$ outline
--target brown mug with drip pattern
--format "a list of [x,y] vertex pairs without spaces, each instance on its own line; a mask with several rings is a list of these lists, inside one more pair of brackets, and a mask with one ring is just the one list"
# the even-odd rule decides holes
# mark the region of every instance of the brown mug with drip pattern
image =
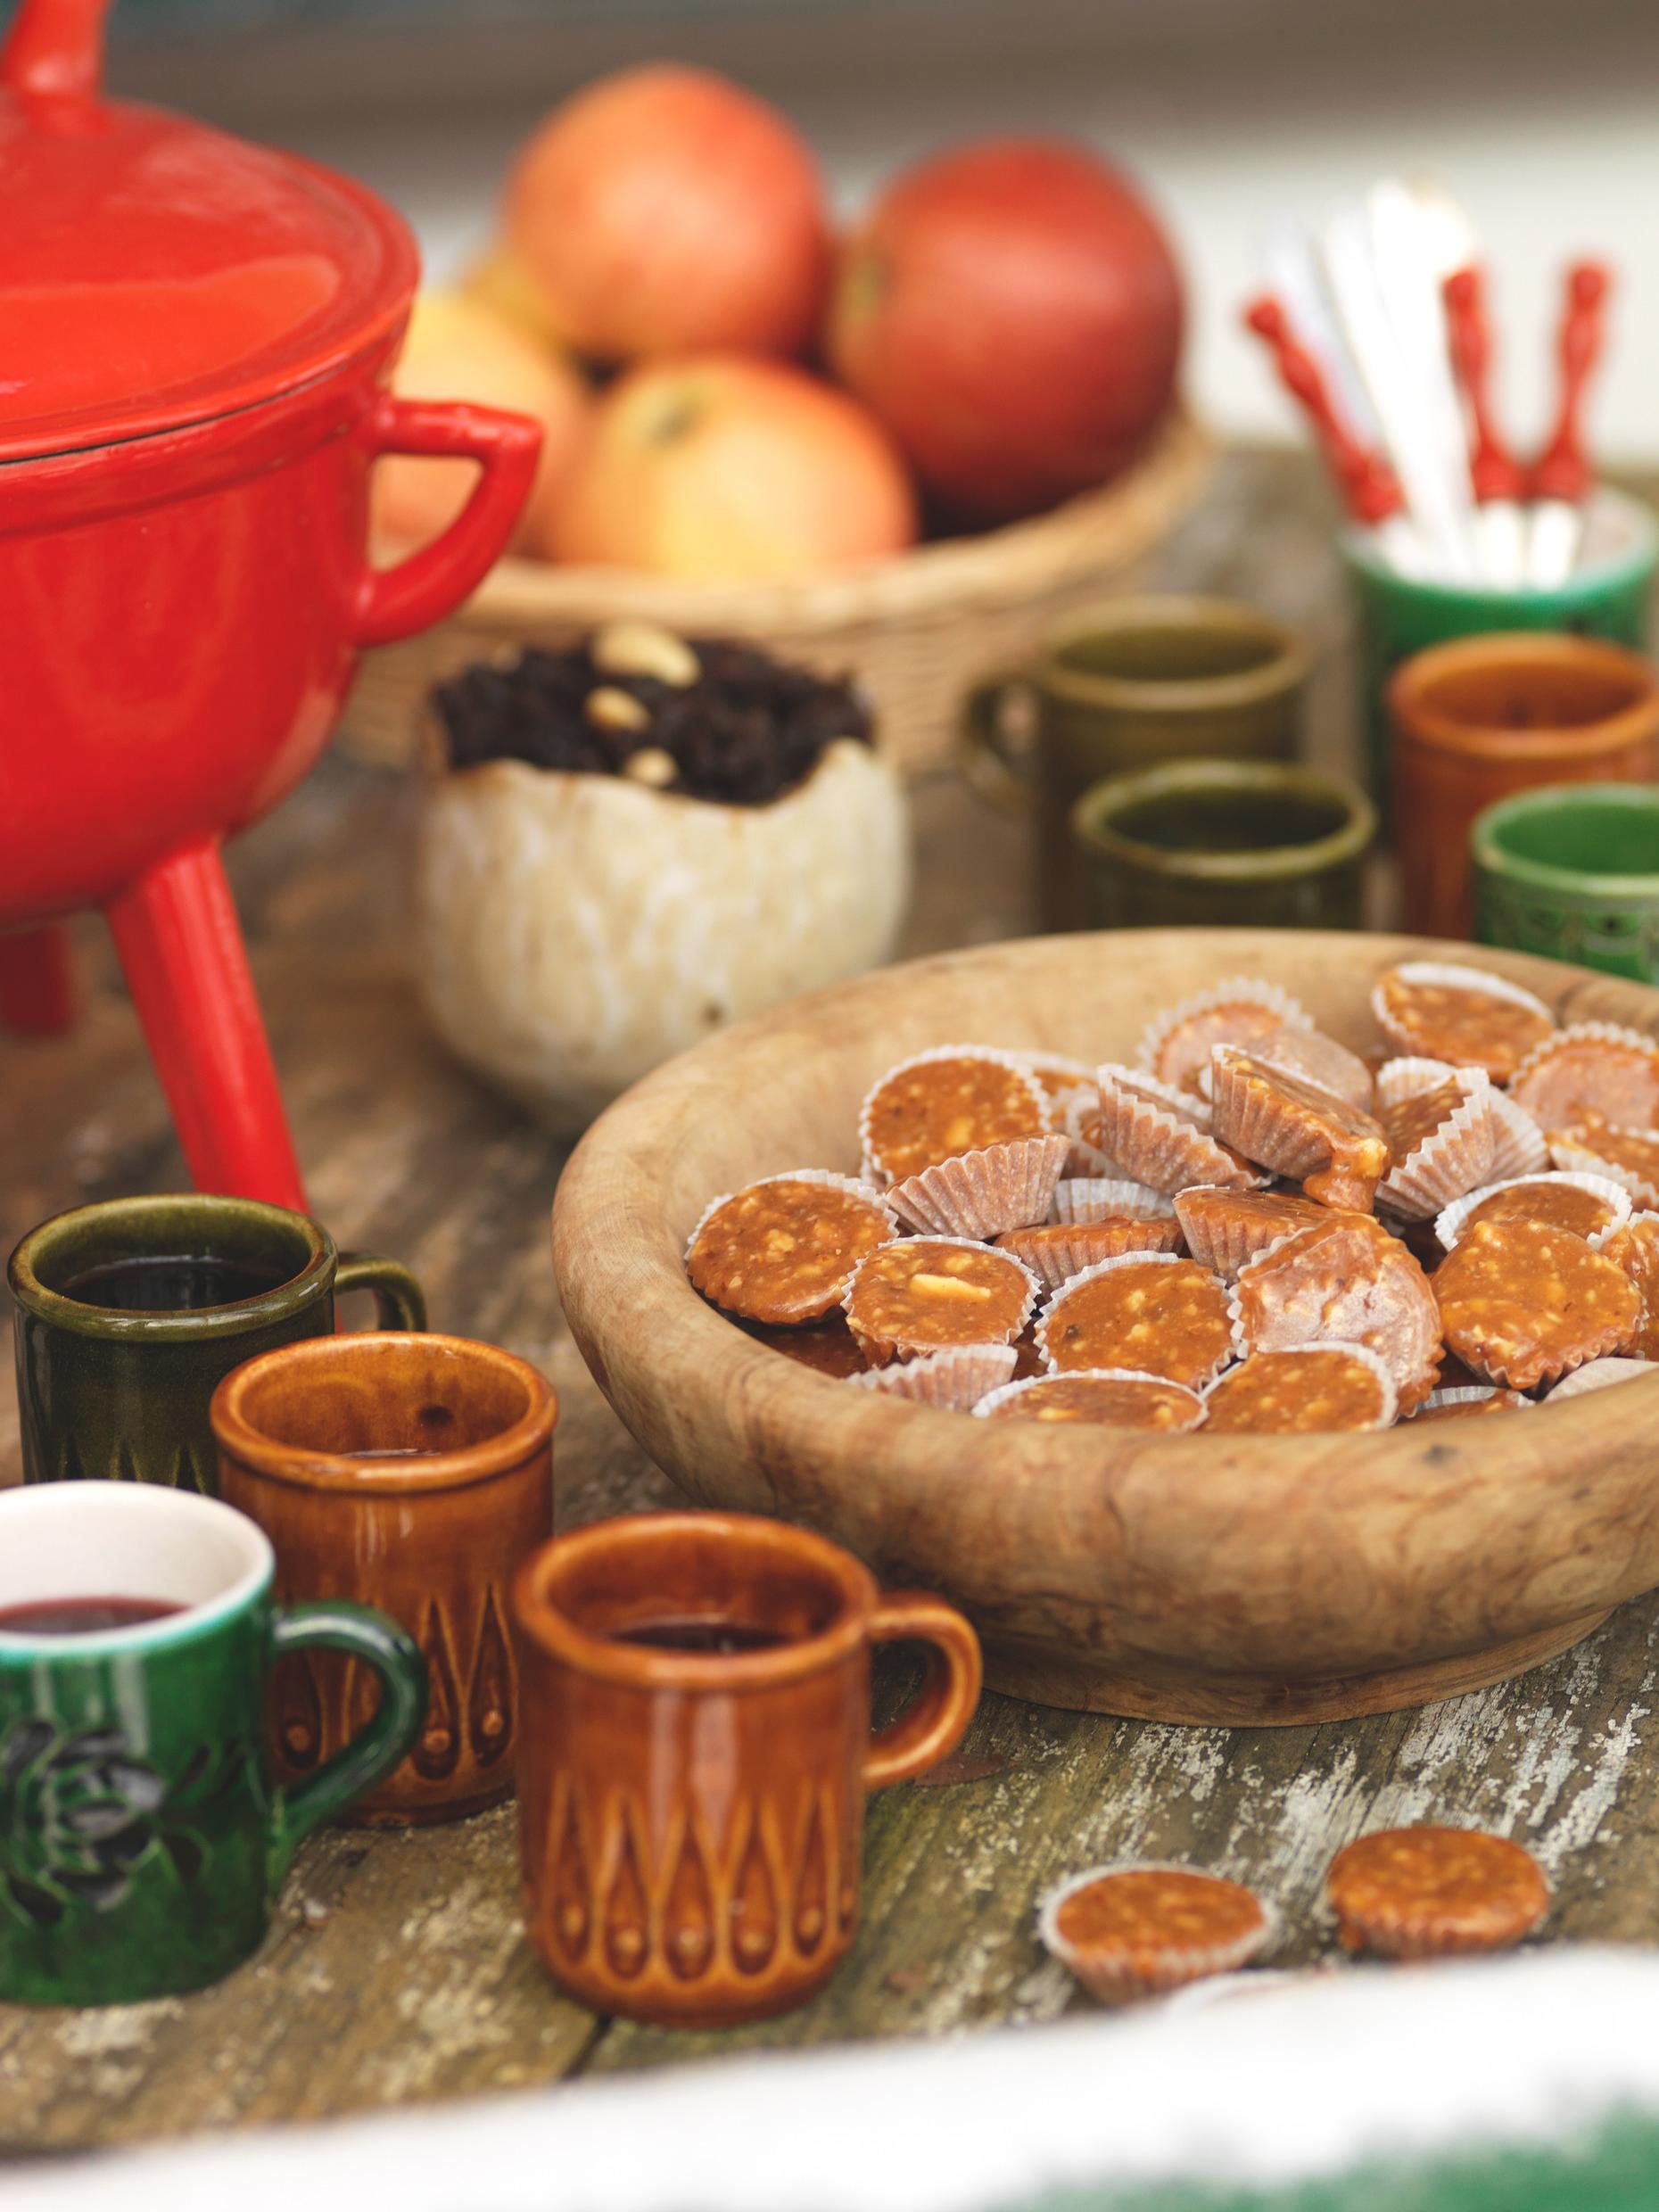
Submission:
[[[977,1705],[982,1667],[975,1632],[954,1608],[925,1592],[883,1593],[856,1558],[820,1537],[755,1516],[709,1513],[643,1515],[597,1524],[549,1542],[520,1569],[512,1591],[523,1696],[519,1797],[526,1923],[532,1942],[558,1985],[592,2010],[678,2026],[728,2026],[766,2018],[805,2002],[830,1980],[856,1927],[866,1791],[921,1773],[958,1744]],[[916,1699],[894,1724],[871,1735],[871,1647],[903,1639],[928,1646],[928,1669]]]
[[[276,1551],[277,1601],[343,1597],[387,1612],[417,1639],[427,1662],[431,1691],[425,1724],[409,1755],[351,1812],[351,1821],[392,1826],[461,1817],[500,1801],[512,1791],[517,1746],[518,1674],[508,1621],[512,1576],[551,1531],[553,1390],[527,1361],[483,1342],[433,1333],[366,1333],[317,1338],[255,1358],[224,1378],[211,1401],[222,1498],[261,1526]],[[271,1745],[277,1779],[289,1786],[329,1759],[363,1725],[379,1694],[368,1668],[320,1649],[284,1657],[274,1671]]]

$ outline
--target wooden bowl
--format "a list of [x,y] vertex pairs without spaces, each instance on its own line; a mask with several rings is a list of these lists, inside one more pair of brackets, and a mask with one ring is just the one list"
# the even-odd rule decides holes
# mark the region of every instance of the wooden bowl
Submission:
[[930,1045],[969,1040],[1127,1060],[1149,1017],[1188,993],[1234,974],[1260,975],[1293,991],[1328,1032],[1358,1050],[1377,1044],[1367,999],[1377,971],[1401,958],[1467,959],[1524,984],[1569,1020],[1606,1019],[1659,1035],[1659,991],[1537,958],[1394,936],[1191,929],[1029,939],[906,964],[813,995],[719,1034],[640,1083],[595,1123],[565,1171],[554,1213],[555,1264],[568,1322],[602,1391],[646,1450],[697,1501],[778,1515],[840,1539],[889,1582],[928,1584],[962,1605],[981,1630],[993,1686],[1044,1703],[1184,1722],[1298,1723],[1412,1706],[1506,1678],[1572,1646],[1624,1599],[1659,1583],[1658,1385],[1649,1380],[1492,1421],[1408,1426],[1376,1435],[1214,1439],[990,1424],[863,1393],[755,1344],[697,1297],[681,1265],[685,1240],[709,1199],[763,1175],[808,1164],[854,1169],[859,1101],[887,1065]]

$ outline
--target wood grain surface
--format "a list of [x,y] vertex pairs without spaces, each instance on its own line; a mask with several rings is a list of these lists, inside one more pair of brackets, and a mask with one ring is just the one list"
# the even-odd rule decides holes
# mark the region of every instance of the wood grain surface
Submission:
[[[957,2032],[1001,2021],[1047,2019],[1085,2002],[1034,1942],[1034,1898],[1065,1871],[1127,1854],[1181,1858],[1256,1882],[1285,1908],[1289,1963],[1331,1962],[1335,1943],[1314,1903],[1329,1855],[1364,1828],[1420,1817],[1488,1824],[1538,1850],[1558,1890],[1546,1939],[1651,1941],[1659,1921],[1659,1600],[1640,1598],[1568,1654],[1508,1684],[1410,1714],[1286,1729],[1180,1729],[1043,1709],[989,1696],[961,1753],[933,1782],[883,1792],[871,1803],[862,1930],[836,1983],[805,2011],[739,2035],[678,2035],[596,2019],[555,1995],[519,1931],[514,1809],[418,1833],[328,1832],[305,1850],[262,1955],[213,1992],[146,2006],[70,2014],[0,2007],[0,2155],[148,2140],[210,2128],[447,2099],[751,2048]],[[562,1395],[557,1458],[561,1524],[675,1499],[590,1382],[557,1313],[547,1248],[547,1207],[564,1158],[557,1148],[446,1061],[424,1027],[406,976],[405,794],[396,779],[334,763],[235,850],[232,866],[315,1204],[343,1242],[391,1250],[422,1272],[438,1327],[486,1337],[544,1365]],[[89,1013],[74,1037],[36,1046],[0,1042],[0,1202],[8,1235],[84,1197],[176,1185],[181,1173],[160,1100],[95,925],[86,927]],[[1300,461],[1235,456],[1151,581],[1242,594],[1308,628],[1320,649],[1310,750],[1339,764],[1351,746],[1348,626],[1323,492]],[[998,939],[1027,928],[1020,826],[990,815],[943,780],[917,792],[922,884],[907,952]],[[0,1389],[0,1482],[19,1474],[12,1401]],[[906,1687],[903,1654],[881,1669],[888,1708]]]

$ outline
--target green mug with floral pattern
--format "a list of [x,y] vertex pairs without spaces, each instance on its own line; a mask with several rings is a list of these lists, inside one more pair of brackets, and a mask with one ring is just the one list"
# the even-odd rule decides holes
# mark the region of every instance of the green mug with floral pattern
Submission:
[[[426,1710],[426,1668],[417,1646],[391,1618],[365,1607],[333,1602],[274,1608],[272,1548],[254,1523],[212,1499],[146,1485],[93,1482],[0,1491],[0,2001],[90,2005],[134,2002],[198,1989],[221,1977],[260,1947],[283,1879],[303,1837],[385,1778],[414,1746]],[[337,1755],[291,1790],[274,1785],[265,1748],[268,1684],[280,1654],[318,1645],[348,1652],[380,1680],[378,1706]]]

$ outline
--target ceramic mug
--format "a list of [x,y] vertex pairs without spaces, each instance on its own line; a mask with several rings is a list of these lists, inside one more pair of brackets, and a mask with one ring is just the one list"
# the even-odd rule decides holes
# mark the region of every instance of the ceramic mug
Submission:
[[1468,841],[1478,814],[1499,798],[1540,785],[1649,779],[1659,773],[1659,674],[1646,657],[1620,646],[1592,639],[1515,632],[1465,639],[1418,654],[1395,672],[1386,692],[1394,736],[1392,778],[1403,924],[1410,930],[1441,937],[1467,938],[1473,925]]
[[[221,1497],[252,1517],[275,1548],[278,1599],[345,1598],[384,1609],[415,1636],[426,1659],[431,1689],[425,1729],[404,1762],[357,1805],[352,1818],[378,1825],[457,1818],[502,1800],[513,1787],[518,1686],[508,1622],[512,1573],[552,1530],[551,1440],[557,1404],[548,1381],[530,1364],[499,1348],[442,1334],[360,1334],[320,1339],[276,1349],[242,1366],[220,1383],[211,1404]],[[273,1754],[278,1776],[293,1781],[332,1756],[357,1724],[367,1687],[355,1662],[322,1651],[279,1665],[273,1703]]]
[[[1309,656],[1297,633],[1251,608],[1222,599],[1171,596],[1123,599],[1102,607],[1087,624],[1058,635],[1024,666],[991,676],[970,692],[963,712],[962,765],[973,787],[995,804],[1029,807],[1035,818],[1036,904],[1044,928],[1066,929],[1081,922],[1081,886],[1069,827],[1070,809],[1085,791],[1104,778],[1196,756],[1267,761],[1291,760],[1297,754]],[[1012,707],[1024,696],[1028,741],[1017,749],[1009,738]]]
[[1377,827],[1374,807],[1356,787],[1302,767],[1197,760],[1107,780],[1079,799],[1070,819],[1084,883],[1082,920],[1089,928],[1160,926],[1359,928],[1362,919],[1364,863]]
[[[914,1591],[883,1595],[861,1563],[822,1538],[758,1517],[708,1513],[638,1515],[591,1526],[550,1542],[519,1571],[513,1594],[524,1697],[519,1792],[526,1919],[531,1941],[558,1985],[595,2010],[682,2026],[728,2026],[768,2017],[805,2001],[827,1983],[849,1944],[856,1921],[866,1791],[924,1771],[958,1743],[976,1707],[982,1671],[978,1641],[963,1616],[937,1598]],[[912,1638],[930,1646],[928,1676],[912,1709],[872,1737],[869,1732],[871,1645]]]
[[376,1255],[339,1252],[328,1234],[310,1217],[252,1200],[194,1193],[125,1198],[83,1207],[54,1217],[23,1237],[9,1260],[25,1481],[33,1482],[92,1477],[141,1480],[212,1495],[216,1459],[208,1407],[217,1382],[243,1360],[282,1343],[334,1332],[336,1294],[359,1289],[373,1292],[382,1328],[424,1328],[425,1306],[418,1285],[406,1268]]
[[1659,788],[1644,783],[1548,787],[1500,801],[1478,817],[1471,838],[1477,938],[1483,943],[1538,953],[1652,984],[1659,983]]
[[[196,1989],[221,1977],[257,1949],[299,1842],[392,1768],[417,1735],[425,1705],[424,1663],[411,1639],[384,1615],[346,1605],[273,1608],[271,1547],[246,1518],[215,1501],[133,1483],[100,1483],[0,1492],[0,2000],[76,2004],[126,2003]],[[273,1786],[264,1757],[265,1701],[275,1655],[322,1646],[351,1651],[379,1680],[379,1706],[334,1760],[291,1792]]]
[[1386,799],[1391,769],[1388,685],[1401,663],[1429,647],[1467,637],[1526,631],[1567,633],[1605,640],[1631,648],[1643,648],[1650,633],[1650,603],[1659,557],[1659,521],[1649,508],[1625,495],[1602,490],[1591,503],[1583,557],[1567,579],[1555,590],[1504,590],[1405,576],[1381,557],[1369,533],[1348,532],[1341,545],[1359,619],[1361,681],[1368,780],[1374,796]]

